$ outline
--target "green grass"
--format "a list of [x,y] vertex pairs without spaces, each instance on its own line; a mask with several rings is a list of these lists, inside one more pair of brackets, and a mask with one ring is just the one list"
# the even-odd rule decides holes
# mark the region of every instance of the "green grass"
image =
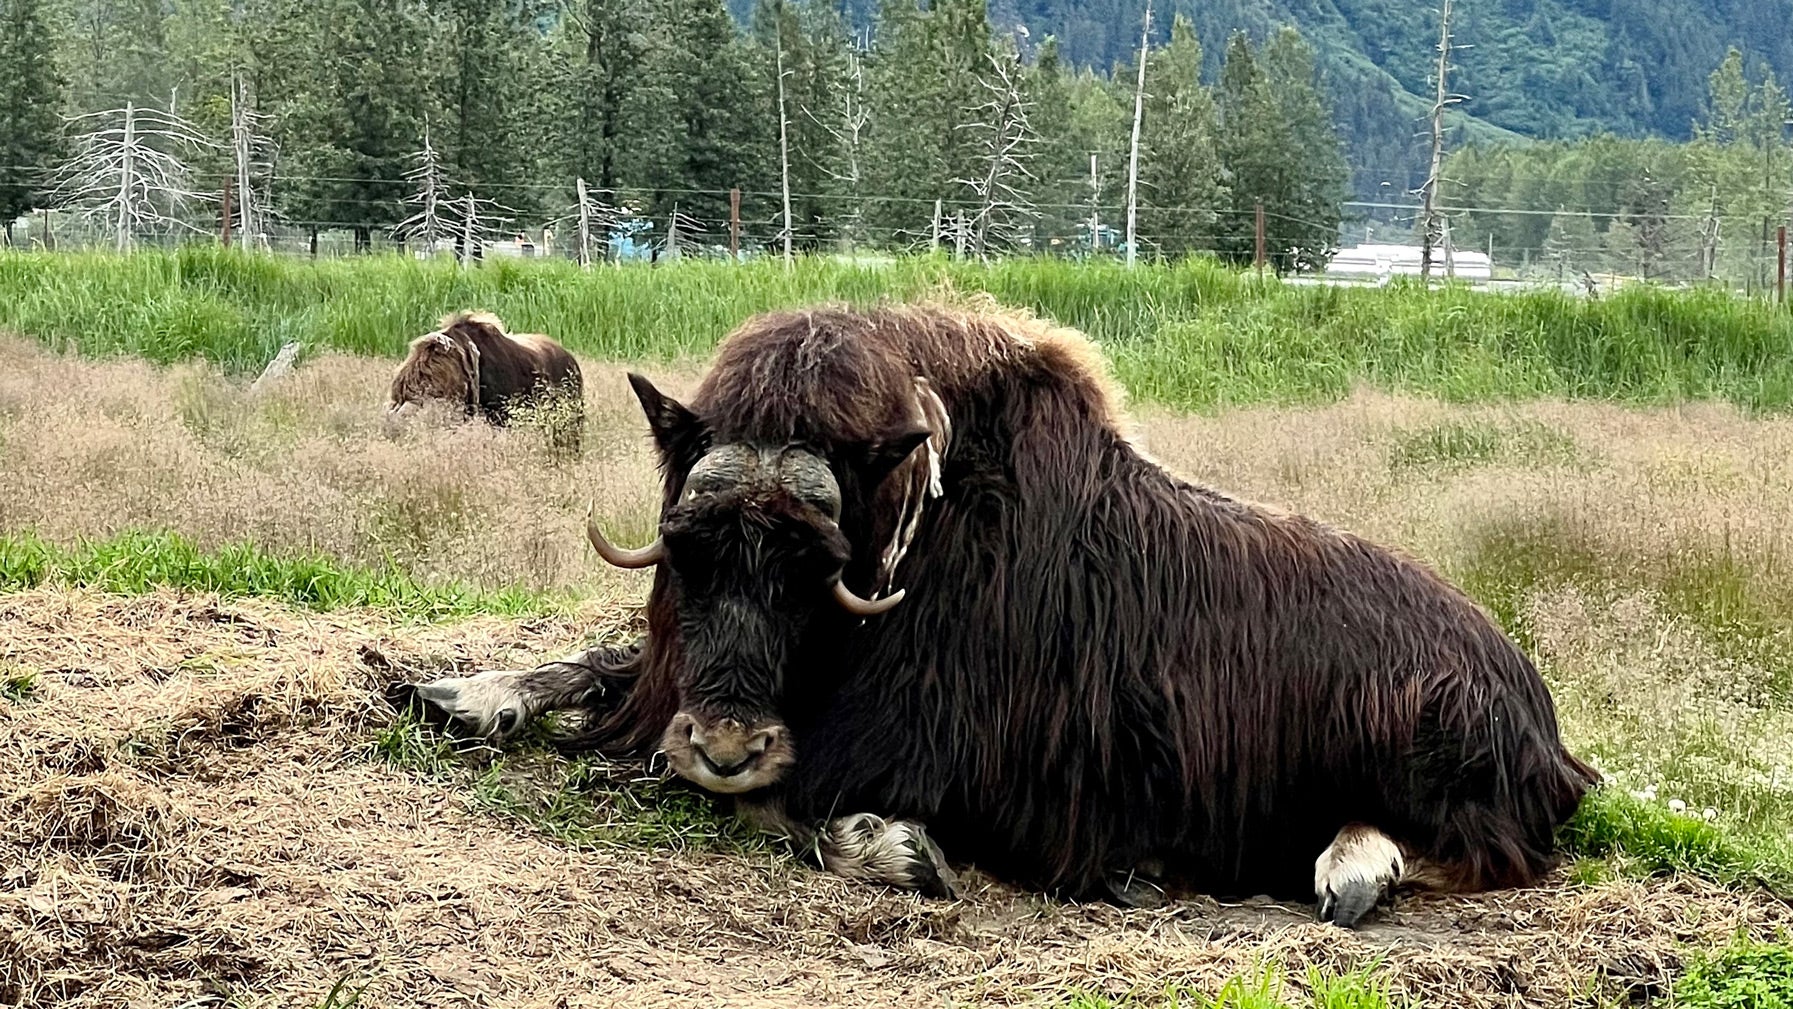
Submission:
[[363,983],[360,987],[351,989],[351,978],[346,976],[337,980],[327,993],[323,1002],[319,1004],[318,1009],[355,1009],[361,1005],[361,998],[371,983]]
[[[1778,736],[1739,732],[1736,725],[1693,714],[1629,707],[1622,698],[1597,705],[1582,754],[1662,786],[1660,797],[1640,798],[1616,784],[1592,792],[1563,834],[1568,851],[1579,858],[1576,877],[1591,883],[1615,874],[1635,877],[1687,872],[1729,886],[1761,884],[1793,897],[1793,841],[1786,832],[1793,821],[1793,798],[1778,781],[1782,750]],[[1594,542],[1568,517],[1491,526],[1482,532],[1467,561],[1452,573],[1459,584],[1485,605],[1529,653],[1539,656],[1539,644],[1527,603],[1540,591],[1567,584],[1582,588],[1598,607],[1618,593],[1646,591],[1667,617],[1684,622],[1713,659],[1749,671],[1748,680],[1728,687],[1725,704],[1769,720],[1793,706],[1793,655],[1785,629],[1793,625],[1793,608],[1783,576],[1726,553],[1684,549],[1664,554]],[[1553,670],[1545,656],[1545,672],[1574,681],[1574,669]],[[1670,798],[1683,799],[1688,810],[1676,814],[1665,805]],[[1700,813],[1707,806],[1718,812],[1717,822],[1707,822]]]
[[131,255],[0,252],[0,327],[87,354],[135,354],[160,363],[202,357],[245,372],[260,368],[285,341],[364,354],[393,356],[446,311],[472,306],[494,310],[516,331],[545,331],[587,357],[651,362],[706,354],[728,330],[756,311],[828,301],[914,300],[950,290],[986,293],[1082,329],[1106,346],[1123,381],[1139,398],[1184,408],[1335,400],[1359,382],[1462,400],[1550,395],[1654,402],[1713,397],[1768,410],[1793,404],[1793,314],[1716,291],[1671,292],[1641,287],[1591,302],[1550,292],[1498,296],[1457,288],[1433,292],[1399,282],[1380,289],[1285,285],[1203,261],[1140,268],[1021,258],[983,265],[919,258],[878,266],[811,257],[789,272],[773,261],[739,264],[687,261],[674,266],[579,269],[568,263],[492,261],[474,270],[391,255],[314,262],[196,246]]
[[1288,1002],[1281,979],[1275,969],[1263,969],[1246,976],[1233,977],[1211,995],[1189,985],[1173,984],[1138,989],[1116,998],[1082,990],[1073,990],[1057,1003],[1063,1009],[1394,1009],[1407,1003],[1390,995],[1373,966],[1341,975],[1331,975],[1311,967],[1306,976],[1309,997]]
[[1608,872],[1631,876],[1649,876],[1683,873],[1698,876],[1728,886],[1764,885],[1778,893],[1793,895],[1793,862],[1786,851],[1725,829],[1697,817],[1677,814],[1656,803],[1635,797],[1608,785],[1592,792],[1562,833],[1566,851],[1585,860],[1600,860],[1604,865],[1579,864],[1577,872],[1585,882],[1596,882]]
[[1580,457],[1580,450],[1572,436],[1535,420],[1503,425],[1482,421],[1452,421],[1400,432],[1389,449],[1389,465],[1395,472],[1433,467],[1450,469],[1497,463],[1521,464],[1539,467],[1572,463]]
[[250,544],[238,543],[207,551],[186,538],[170,533],[131,532],[109,539],[84,542],[74,547],[59,546],[28,534],[0,535],[0,591],[11,591],[49,583],[87,587],[118,594],[142,594],[162,587],[216,593],[228,597],[261,597],[319,611],[353,608],[378,609],[414,619],[439,620],[483,614],[532,615],[558,611],[563,602],[547,596],[516,589],[481,591],[453,584],[424,584],[398,572],[356,569],[320,556],[269,554]]
[[718,808],[716,800],[676,779],[642,776],[637,769],[592,758],[566,759],[546,744],[547,725],[539,725],[501,751],[477,742],[454,743],[422,720],[415,706],[400,711],[392,723],[374,732],[363,751],[368,758],[429,779],[446,782],[467,793],[474,808],[521,823],[566,846],[583,849],[626,848],[675,851],[694,850],[740,853],[765,849],[771,841]]
[[1793,949],[1783,943],[1760,943],[1741,938],[1725,949],[1696,956],[1674,986],[1675,1004],[1683,1009],[1793,1009]]
[[718,808],[717,801],[674,779],[623,776],[638,771],[592,759],[567,760],[544,752],[510,752],[480,773],[473,782],[474,802],[487,811],[518,820],[562,844],[579,849],[626,848],[672,851],[722,851],[738,854],[767,848],[771,841]]
[[36,674],[32,671],[5,663],[0,663],[0,699],[13,703],[23,703],[32,699],[37,691]]

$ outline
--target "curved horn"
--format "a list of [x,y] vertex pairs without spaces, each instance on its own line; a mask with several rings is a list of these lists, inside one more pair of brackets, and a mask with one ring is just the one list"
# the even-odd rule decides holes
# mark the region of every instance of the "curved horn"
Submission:
[[616,547],[605,538],[598,528],[594,515],[595,503],[588,505],[586,526],[589,540],[598,554],[609,563],[617,567],[627,569],[639,569],[655,566],[663,560],[665,551],[662,539],[657,538],[647,546],[639,549],[627,549]]
[[860,597],[845,586],[844,582],[837,580],[833,586],[833,595],[838,604],[849,613],[861,617],[875,616],[889,611],[902,601],[906,592],[901,589],[884,598],[877,600],[867,600]]

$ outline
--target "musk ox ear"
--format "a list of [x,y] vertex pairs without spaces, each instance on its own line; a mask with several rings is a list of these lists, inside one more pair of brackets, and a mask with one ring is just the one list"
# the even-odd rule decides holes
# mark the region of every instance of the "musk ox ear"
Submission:
[[705,434],[703,423],[693,412],[673,398],[662,393],[644,376],[630,371],[628,380],[640,403],[653,433],[654,439],[663,456],[668,459],[694,461],[701,452],[701,447]]
[[861,486],[868,491],[875,489],[924,442],[933,434],[927,426],[917,426],[863,445],[849,455]]

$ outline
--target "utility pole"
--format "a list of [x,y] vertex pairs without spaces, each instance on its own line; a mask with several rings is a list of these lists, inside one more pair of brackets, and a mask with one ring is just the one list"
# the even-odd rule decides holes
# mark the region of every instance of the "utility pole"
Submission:
[[1422,217],[1423,225],[1421,273],[1422,282],[1429,282],[1435,246],[1440,240],[1442,230],[1439,218],[1437,192],[1441,174],[1444,136],[1443,120],[1445,109],[1456,101],[1447,91],[1448,58],[1451,50],[1450,27],[1451,0],[1443,0],[1436,77],[1436,96],[1431,119],[1431,149],[1429,174],[1424,184]]
[[940,247],[942,234],[942,221],[943,203],[942,199],[937,198],[934,203],[932,222],[932,228],[931,251],[938,253]]
[[1143,111],[1143,98],[1151,16],[1151,0],[1147,0],[1138,59],[1138,69],[1129,161],[1127,212],[1127,238],[1126,265],[1130,268],[1136,264],[1137,236],[1136,228],[1138,167]]

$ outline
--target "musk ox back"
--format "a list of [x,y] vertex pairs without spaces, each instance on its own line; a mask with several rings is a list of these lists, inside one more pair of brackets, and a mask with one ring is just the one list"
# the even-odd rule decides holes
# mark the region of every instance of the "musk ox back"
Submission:
[[490,313],[463,311],[445,317],[436,331],[414,339],[390,386],[388,416],[396,420],[413,406],[436,400],[456,405],[468,416],[480,415],[495,426],[507,426],[518,413],[536,413],[550,430],[555,445],[577,452],[584,427],[582,377],[577,361],[563,347],[543,334],[507,334],[500,319]]
[[657,566],[644,640],[520,673],[495,673],[429,686],[424,696],[484,730],[507,731],[547,707],[582,704],[592,711],[584,741],[610,752],[664,751],[677,773],[737,800],[748,816],[810,841],[836,871],[928,891],[951,889],[941,847],[1004,877],[1068,895],[1140,900],[1143,878],[1217,893],[1317,897],[1322,918],[1351,925],[1398,883],[1462,890],[1529,884],[1550,865],[1555,835],[1596,777],[1561,745],[1551,697],[1533,665],[1479,607],[1420,563],[1323,524],[1178,480],[1135,448],[1101,358],[1080,334],[1010,314],[890,307],[869,312],[823,309],[756,316],[729,337],[688,406],[632,375],[666,468],[660,539],[639,550],[620,550],[590,527],[598,552],[623,567]]

